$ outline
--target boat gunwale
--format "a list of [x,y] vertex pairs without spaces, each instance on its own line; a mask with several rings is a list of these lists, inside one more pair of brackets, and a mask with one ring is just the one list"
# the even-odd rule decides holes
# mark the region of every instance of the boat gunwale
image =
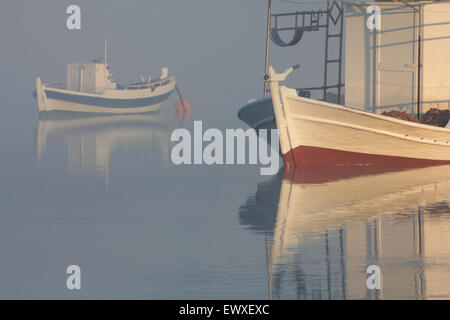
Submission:
[[[450,129],[448,128],[437,127],[430,125],[421,123],[417,123],[405,120],[402,120],[387,116],[380,115],[350,107],[323,101],[302,97],[292,94],[291,90],[296,90],[284,86],[280,86],[280,89],[284,92],[281,94],[287,94],[284,96],[301,101],[306,103],[310,103],[323,106],[328,108],[351,112],[385,121],[387,122],[391,122],[421,129],[424,129],[432,131],[438,131],[444,133],[450,133]],[[293,114],[289,113],[290,117]]]
[[[141,83],[130,83],[132,84],[125,85],[125,89],[119,89],[124,91],[129,90],[143,90],[151,88],[162,87],[169,84],[174,81],[175,81],[175,76],[170,76],[172,77],[164,78],[166,79],[153,80],[149,82]],[[155,86],[158,85],[160,86]]]
[[[102,98],[106,99],[110,99],[112,97],[105,97],[105,92],[132,92],[147,91],[152,88],[150,86],[145,88],[139,89],[107,89],[101,93],[94,93],[75,91],[66,89],[58,88],[53,87],[47,84],[42,84],[43,90],[49,90],[57,92],[71,94],[86,97],[86,96]],[[158,88],[163,88],[175,82],[175,76],[152,83],[151,84],[155,84],[167,81],[167,84],[160,86],[154,88],[154,89]],[[122,98],[124,97],[114,97],[114,99],[121,99],[125,100],[129,99],[128,97]]]

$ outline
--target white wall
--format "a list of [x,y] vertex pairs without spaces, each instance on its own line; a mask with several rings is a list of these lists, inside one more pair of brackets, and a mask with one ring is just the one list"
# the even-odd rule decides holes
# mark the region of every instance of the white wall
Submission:
[[[352,107],[378,113],[394,109],[401,110],[413,111],[416,98],[416,69],[413,64],[417,58],[415,38],[417,38],[417,31],[414,27],[418,20],[414,10],[402,4],[394,3],[383,3],[378,2],[372,3],[346,6],[346,89],[346,105]],[[381,10],[381,30],[376,32],[368,28],[366,23],[369,16],[366,11],[367,7],[373,4],[379,6]]]
[[430,107],[445,109],[449,109],[450,93],[450,3],[437,3],[424,6],[423,33],[423,99],[423,112],[426,112]]

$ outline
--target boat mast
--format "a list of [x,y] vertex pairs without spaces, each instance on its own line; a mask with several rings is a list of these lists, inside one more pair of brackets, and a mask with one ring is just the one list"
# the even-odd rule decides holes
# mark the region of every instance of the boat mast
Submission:
[[419,8],[419,9],[403,0],[400,0],[403,4],[412,8],[412,9],[418,13],[418,43],[417,74],[417,117],[420,121],[420,114],[421,94],[421,41],[421,34],[422,12],[422,8],[420,4],[418,4]]
[[[268,0],[268,9],[267,16],[266,45],[265,67],[265,75],[269,74],[268,73],[269,55],[270,35],[271,15],[271,4],[272,0]],[[267,87],[268,83],[266,79],[264,82],[264,93],[263,97],[267,97]]]
[[104,41],[104,64],[107,65],[107,38],[105,38]]

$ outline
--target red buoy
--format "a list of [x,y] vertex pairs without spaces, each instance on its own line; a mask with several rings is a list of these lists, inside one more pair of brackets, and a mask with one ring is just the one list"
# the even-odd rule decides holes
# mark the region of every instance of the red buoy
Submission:
[[175,106],[177,114],[179,112],[183,112],[183,111],[190,114],[191,112],[192,114],[192,110],[187,100],[185,99],[183,99],[182,103],[181,101],[177,103],[176,104]]
[[181,101],[175,104],[176,113],[176,117],[179,121],[184,123],[185,122],[189,119],[192,112],[191,106],[189,104],[187,100],[183,99],[181,103]]

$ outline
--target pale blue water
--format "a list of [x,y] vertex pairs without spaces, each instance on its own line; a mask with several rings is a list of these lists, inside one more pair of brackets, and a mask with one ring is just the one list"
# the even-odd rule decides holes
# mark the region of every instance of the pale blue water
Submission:
[[[0,85],[0,298],[31,298],[244,299],[449,298],[450,264],[450,210],[446,174],[439,175],[433,170],[407,172],[406,176],[390,173],[350,178],[322,183],[296,184],[282,179],[282,173],[273,177],[260,177],[258,166],[174,166],[170,160],[170,133],[179,126],[174,116],[175,94],[165,105],[160,116],[39,119],[32,93],[34,77],[38,75],[53,83],[64,79],[66,62],[92,58],[92,48],[101,53],[103,36],[110,38],[110,62],[113,74],[124,83],[129,77],[151,72],[155,77],[161,65],[167,64],[170,72],[176,74],[184,97],[190,102],[194,113],[184,127],[191,129],[193,120],[202,120],[205,127],[230,128],[246,127],[236,118],[236,112],[248,99],[261,96],[265,6],[258,1],[211,2],[198,0],[187,3],[182,1],[156,1],[151,5],[115,3],[105,11],[112,18],[104,20],[98,18],[105,4],[80,3],[86,17],[82,31],[74,34],[64,28],[64,10],[68,3],[34,5],[29,12],[23,9],[29,2],[6,2],[0,12],[1,74]],[[382,289],[373,291],[366,288],[366,267],[379,264],[383,274]],[[66,267],[73,264],[81,266],[81,291],[66,290]],[[128,35],[133,31],[165,24],[167,15],[172,18],[164,34],[145,32],[146,42]],[[307,66],[306,75],[315,69]]]

